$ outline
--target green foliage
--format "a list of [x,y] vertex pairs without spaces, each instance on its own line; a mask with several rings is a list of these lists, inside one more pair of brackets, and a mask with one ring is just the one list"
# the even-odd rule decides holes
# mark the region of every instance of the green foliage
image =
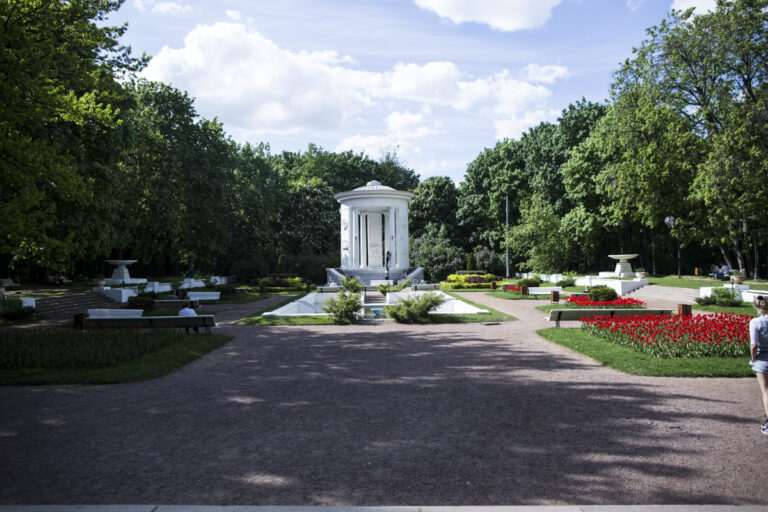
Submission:
[[236,286],[232,284],[225,284],[221,285],[218,285],[214,288],[219,291],[222,298],[226,298],[237,297],[239,293]]
[[696,297],[694,300],[701,305],[714,305],[726,307],[742,306],[742,301],[738,299],[735,292],[725,288],[713,288],[710,296],[706,297]]
[[397,303],[386,308],[386,314],[399,323],[424,323],[429,321],[429,312],[440,306],[446,299],[438,293],[424,293],[421,297],[414,297],[402,299]]
[[593,301],[608,301],[615,300],[618,296],[617,292],[614,289],[604,285],[598,285],[590,287],[589,292],[589,299]]
[[322,308],[331,315],[334,323],[339,324],[349,324],[354,322],[355,315],[362,307],[361,295],[358,293],[347,293],[340,291],[337,295],[328,299]]
[[521,206],[521,215],[519,224],[512,228],[507,243],[511,252],[523,260],[519,267],[529,270],[540,272],[555,272],[567,266],[567,258],[570,241],[565,231],[561,229],[561,220],[551,205],[545,202],[544,197],[536,195]]
[[340,284],[343,291],[351,293],[358,293],[364,290],[364,285],[361,281],[356,278],[352,277],[340,278]]
[[525,286],[529,288],[532,287],[539,287],[541,284],[541,279],[538,277],[531,278],[522,278],[517,281],[516,286],[521,288]]
[[411,279],[407,279],[398,283],[397,285],[393,286],[389,284],[385,284],[377,285],[377,290],[381,293],[385,295],[391,292],[400,292],[408,286],[412,280]]
[[152,310],[155,305],[155,299],[150,297],[144,296],[130,296],[127,303],[130,308],[147,310]]
[[410,238],[410,250],[411,260],[420,266],[424,267],[429,281],[440,281],[448,275],[463,267],[464,259],[464,254],[462,250],[452,244],[445,227],[438,229],[432,225],[423,236]]
[[414,191],[414,196],[409,205],[409,229],[412,236],[416,237],[423,236],[430,225],[441,227],[445,226],[447,232],[452,239],[456,234],[457,189],[452,179],[445,177],[430,177],[418,184]]
[[9,298],[0,298],[0,318],[11,321],[21,320],[31,318],[34,314],[36,308],[24,306],[21,299]]
[[556,286],[563,287],[563,288],[576,286],[575,285],[575,279],[571,278],[566,278],[556,282]]
[[471,251],[467,253],[466,260],[466,270],[469,271],[474,269],[475,265],[472,251]]

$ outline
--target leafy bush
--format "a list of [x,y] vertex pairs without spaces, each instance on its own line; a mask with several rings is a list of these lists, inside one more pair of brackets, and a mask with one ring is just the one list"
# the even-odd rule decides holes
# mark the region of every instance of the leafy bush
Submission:
[[323,307],[324,310],[332,315],[334,323],[339,324],[351,324],[354,320],[354,316],[362,307],[361,295],[357,293],[346,294],[344,291],[340,291],[337,295],[328,299]]
[[524,286],[529,287],[539,287],[541,284],[541,280],[537,276],[533,278],[525,278],[517,280],[516,286],[521,288]]
[[142,309],[146,311],[153,309],[155,304],[155,299],[151,297],[143,296],[132,296],[128,298],[128,306],[134,309]]
[[356,278],[352,277],[345,278],[341,278],[340,283],[342,290],[348,292],[353,293],[357,293],[361,292],[364,288],[363,283]]
[[562,287],[571,287],[575,286],[575,279],[571,278],[566,278],[559,281],[557,281],[556,285]]
[[714,288],[711,295],[708,297],[698,297],[694,299],[698,304],[705,305],[714,305],[730,307],[742,305],[742,301],[737,298],[735,292],[732,291],[726,288]]
[[412,279],[407,279],[402,281],[397,285],[393,286],[389,284],[385,284],[377,285],[377,288],[379,292],[385,295],[390,292],[399,292],[409,285]]
[[214,288],[219,291],[222,297],[232,297],[238,295],[237,286],[230,284],[222,284],[224,285],[219,285]]
[[26,306],[24,306],[21,299],[9,299],[0,299],[0,317],[1,317],[7,320],[20,320],[30,318],[34,315],[35,308]]
[[467,276],[466,283],[471,284],[485,283],[487,279],[483,276],[475,275]]
[[614,289],[604,285],[597,285],[590,288],[588,296],[591,301],[611,301],[617,299],[618,295]]
[[429,321],[429,311],[439,307],[445,300],[444,296],[433,293],[426,293],[419,298],[414,297],[410,298],[406,298],[395,304],[386,308],[387,315],[399,323],[423,323]]

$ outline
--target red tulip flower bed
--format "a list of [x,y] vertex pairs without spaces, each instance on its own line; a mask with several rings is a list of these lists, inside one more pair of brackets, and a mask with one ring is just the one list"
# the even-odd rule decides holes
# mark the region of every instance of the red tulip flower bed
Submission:
[[642,301],[630,298],[620,298],[608,301],[596,301],[590,300],[588,296],[569,296],[564,301],[567,305],[576,307],[591,308],[607,308],[636,309],[643,308],[647,305]]
[[747,357],[749,353],[749,341],[748,326],[751,316],[723,313],[710,315],[638,315],[618,318],[598,317],[583,320],[582,328],[594,336],[658,358],[733,357]]
[[520,287],[510,285],[506,285],[503,287],[503,291],[508,292],[518,292],[520,291]]

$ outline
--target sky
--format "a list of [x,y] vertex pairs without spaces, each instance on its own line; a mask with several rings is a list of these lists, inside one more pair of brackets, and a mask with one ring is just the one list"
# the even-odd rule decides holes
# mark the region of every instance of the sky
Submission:
[[544,121],[555,122],[565,108],[583,98],[595,102],[607,102],[613,73],[646,37],[645,29],[661,22],[671,9],[695,8],[698,14],[714,8],[714,0],[145,0],[128,0],[108,19],[111,24],[129,23],[121,42],[131,46],[135,55],[146,53],[153,58],[140,75],[189,92],[201,117],[220,120],[226,132],[239,143],[269,143],[272,152],[305,150],[310,142],[329,151],[363,151],[376,161],[391,152],[423,179],[446,175],[459,184],[469,163],[486,148],[505,138],[518,139],[528,129]]

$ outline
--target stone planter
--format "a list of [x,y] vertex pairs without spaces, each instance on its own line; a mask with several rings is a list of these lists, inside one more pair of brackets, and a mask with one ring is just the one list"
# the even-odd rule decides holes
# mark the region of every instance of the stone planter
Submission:
[[647,277],[647,273],[645,272],[636,272],[636,277],[642,279],[646,278]]
[[735,284],[742,284],[744,281],[744,276],[739,276],[733,275],[735,276],[731,276],[731,281]]

